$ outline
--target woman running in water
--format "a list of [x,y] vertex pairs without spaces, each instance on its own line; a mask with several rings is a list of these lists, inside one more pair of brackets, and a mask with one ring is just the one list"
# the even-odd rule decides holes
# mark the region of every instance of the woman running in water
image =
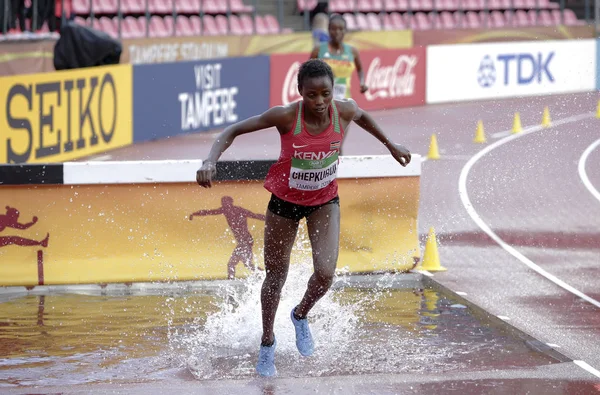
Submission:
[[365,84],[364,75],[358,50],[350,45],[343,42],[346,31],[346,23],[343,17],[339,14],[333,14],[329,20],[329,41],[315,46],[310,56],[311,59],[322,59],[332,68],[334,75],[334,99],[341,100],[351,98],[351,78],[355,68],[359,78],[361,94],[365,92],[369,89]]
[[297,349],[304,356],[312,355],[314,347],[307,316],[317,301],[326,294],[332,283],[338,258],[340,227],[340,211],[338,194],[337,173],[339,150],[345,132],[352,121],[379,140],[389,149],[390,153],[403,167],[411,161],[411,154],[405,147],[394,143],[387,137],[369,114],[359,108],[353,100],[338,101],[333,99],[334,76],[331,68],[322,60],[309,60],[301,66],[298,75],[298,87],[302,100],[283,106],[278,106],[226,128],[215,141],[207,158],[197,172],[196,178],[199,185],[210,188],[216,173],[216,163],[237,136],[275,126],[280,133],[281,149],[279,160],[269,169],[264,186],[272,194],[267,209],[265,223],[264,260],[266,276],[262,286],[261,297],[263,331],[256,371],[262,376],[271,376],[276,374],[274,359],[277,342],[273,331],[273,327],[282,289],[286,279],[290,262],[290,256],[300,220],[306,218],[313,256],[314,272],[310,278],[303,299],[290,311],[290,318],[295,328]]

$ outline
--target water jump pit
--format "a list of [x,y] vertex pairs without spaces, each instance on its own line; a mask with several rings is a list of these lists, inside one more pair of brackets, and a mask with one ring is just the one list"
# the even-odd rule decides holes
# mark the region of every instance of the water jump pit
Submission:
[[[257,358],[261,332],[260,309],[260,289],[263,273],[258,272],[243,280],[157,284],[110,285],[103,288],[96,286],[38,287],[26,294],[4,293],[0,305],[0,347],[3,351],[0,361],[0,388],[13,388],[99,384],[158,383],[166,385],[190,381],[255,379],[254,365]],[[301,357],[295,347],[293,326],[289,320],[289,311],[300,299],[312,270],[309,264],[292,265],[283,293],[275,324],[278,346],[276,357],[279,378],[325,377],[407,373],[430,374],[541,366],[559,362],[555,357],[528,347],[527,342],[462,303],[452,295],[431,287],[420,274],[339,275],[331,290],[317,305],[309,317],[315,342],[315,354],[309,358]]]

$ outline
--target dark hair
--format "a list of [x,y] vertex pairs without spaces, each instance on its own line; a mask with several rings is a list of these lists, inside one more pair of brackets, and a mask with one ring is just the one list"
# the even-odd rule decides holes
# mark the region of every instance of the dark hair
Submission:
[[333,72],[331,68],[327,63],[320,59],[310,59],[302,64],[299,69],[298,76],[298,85],[301,89],[303,85],[303,81],[307,78],[329,77],[333,86],[334,82],[334,77]]
[[339,19],[340,20],[343,22],[344,26],[345,29],[346,27],[346,22],[344,18],[341,14],[335,13],[331,15],[329,19],[329,24],[330,24],[334,21]]

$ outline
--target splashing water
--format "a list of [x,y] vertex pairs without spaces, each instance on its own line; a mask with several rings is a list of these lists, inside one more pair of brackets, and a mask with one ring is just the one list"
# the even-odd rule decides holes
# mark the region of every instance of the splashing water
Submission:
[[[215,300],[217,311],[208,315],[203,325],[198,320],[184,331],[179,328],[170,333],[170,344],[197,379],[227,378],[253,376],[262,333],[262,325],[260,295],[264,272],[256,272],[243,281],[243,286],[227,285],[218,290]],[[320,375],[327,372],[332,364],[347,358],[347,351],[357,337],[361,327],[360,318],[365,305],[377,298],[379,294],[373,293],[349,302],[346,297],[343,303],[340,297],[341,290],[332,289],[321,299],[309,314],[309,320],[315,343],[315,355],[310,358],[300,357],[295,344],[295,331],[290,319],[290,312],[301,300],[306,289],[308,280],[312,272],[312,262],[305,262],[291,265],[287,280],[283,289],[274,327],[274,331],[277,339],[276,362],[279,372],[288,376],[295,376],[300,372],[316,375]]]

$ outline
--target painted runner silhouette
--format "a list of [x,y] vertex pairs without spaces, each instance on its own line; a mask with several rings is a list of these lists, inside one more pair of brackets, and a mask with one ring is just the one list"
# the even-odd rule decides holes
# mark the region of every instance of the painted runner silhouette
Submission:
[[233,198],[229,196],[223,196],[221,200],[222,205],[220,208],[209,210],[202,210],[192,213],[189,217],[190,221],[195,216],[220,215],[224,215],[237,243],[228,262],[228,278],[231,279],[235,278],[235,267],[240,261],[249,269],[253,271],[257,269],[252,264],[254,239],[248,229],[248,218],[265,220],[265,215],[254,213],[248,210],[233,204]]
[[[6,206],[6,214],[0,215],[0,232],[4,231],[6,228],[10,228],[22,230],[26,230],[36,224],[39,219],[35,216],[33,217],[31,222],[23,224],[18,222],[18,219],[20,214],[18,210],[12,207]],[[24,246],[33,246],[40,245],[44,247],[48,247],[49,234],[47,234],[46,238],[41,241],[38,241],[17,236],[0,236],[0,247],[11,245]]]

